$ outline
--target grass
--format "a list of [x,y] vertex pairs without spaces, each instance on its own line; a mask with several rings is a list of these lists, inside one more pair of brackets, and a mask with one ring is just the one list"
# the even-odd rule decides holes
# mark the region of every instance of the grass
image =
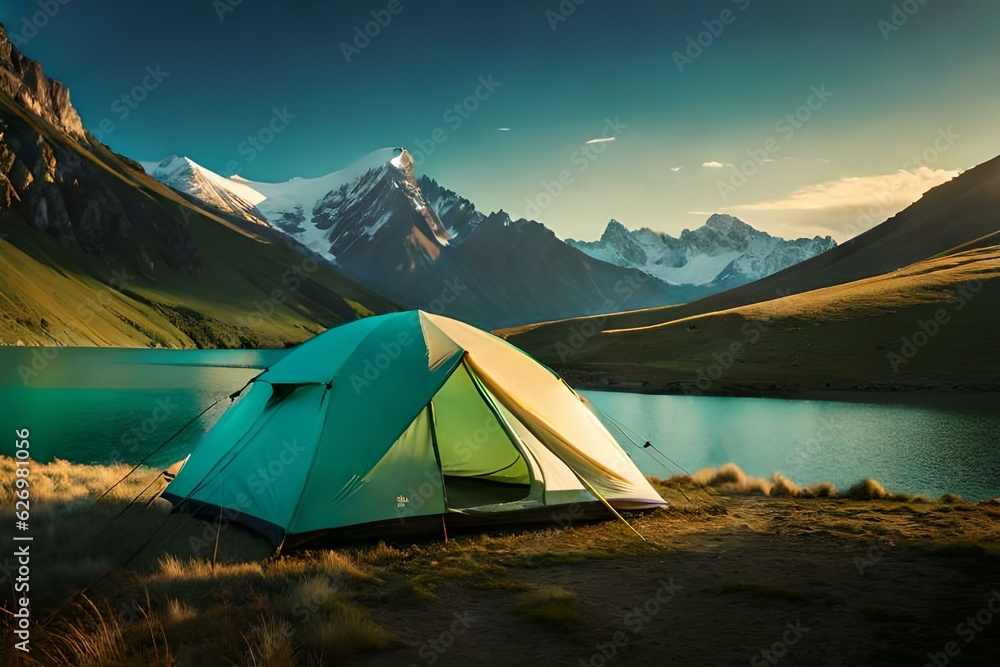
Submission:
[[[705,311],[714,301],[609,316],[602,325],[607,330],[591,337],[567,359],[559,353],[578,321],[564,320],[508,332],[510,341],[580,386],[641,385],[645,391],[686,392],[735,395],[904,388],[997,387],[995,373],[1000,357],[995,341],[995,314],[1000,308],[1000,246],[929,259],[883,275],[753,304]],[[942,308],[950,319],[917,354],[894,366],[888,355],[901,350],[901,339],[920,331],[919,322],[932,321]],[[954,296],[973,280],[982,280],[982,289],[963,303]],[[726,357],[734,344],[739,344],[737,357],[723,367],[717,359]]]
[[[777,516],[787,529],[819,522],[827,533],[862,544],[887,531],[922,530],[929,521],[912,521],[917,514],[960,525],[979,522],[994,526],[1000,513],[995,504],[950,502],[913,506],[872,492],[865,501],[837,496],[824,506],[784,478],[753,479],[734,466],[667,480],[650,480],[674,505],[669,511],[627,517],[649,541],[640,541],[620,522],[577,524],[563,530],[521,530],[458,536],[447,542],[377,544],[268,557],[273,547],[234,526],[221,533],[219,561],[213,566],[209,553],[192,554],[188,538],[204,531],[197,522],[169,516],[161,533],[178,532],[172,541],[154,540],[136,559],[121,565],[165,518],[161,513],[137,509],[112,522],[129,496],[147,483],[142,473],[98,503],[94,499],[125,471],[57,462],[33,467],[39,497],[31,504],[40,534],[61,535],[60,549],[41,549],[33,565],[32,601],[39,624],[33,637],[33,664],[158,665],[162,664],[311,666],[330,664],[350,657],[363,663],[378,651],[393,656],[442,631],[441,622],[455,609],[471,609],[497,623],[533,624],[555,641],[583,641],[582,594],[592,600],[589,577],[552,579],[554,572],[614,572],[655,566],[680,554],[710,553],[716,543],[684,552],[694,535],[719,540],[740,524],[740,535],[765,534]],[[975,534],[953,534],[947,539],[926,539],[921,561],[954,563],[953,558],[969,558],[962,565],[973,566],[991,555],[976,544]],[[725,583],[717,592],[772,600],[774,604],[801,604],[810,584]],[[40,621],[74,592],[107,570],[111,573],[45,623]],[[9,632],[0,647],[0,665],[13,662]],[[9,501],[0,511],[0,533],[13,524]],[[587,618],[602,614],[600,604],[587,607]],[[0,459],[0,470],[10,470],[11,461]],[[10,488],[2,487],[0,495],[10,501]],[[408,665],[415,657],[406,655],[397,662]]]

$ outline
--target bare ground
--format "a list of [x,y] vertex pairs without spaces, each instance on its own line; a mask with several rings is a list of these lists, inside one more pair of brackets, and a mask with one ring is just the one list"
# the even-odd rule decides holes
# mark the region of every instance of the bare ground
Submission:
[[[875,500],[765,496],[753,488],[700,486],[690,479],[657,484],[672,509],[629,518],[645,542],[618,521],[454,537],[448,541],[363,546],[266,558],[267,546],[235,526],[220,533],[220,563],[213,572],[205,524],[173,515],[135,560],[119,565],[163,520],[157,513],[137,509],[110,523],[121,503],[84,514],[80,500],[65,494],[39,515],[33,601],[36,620],[31,665],[72,663],[103,665],[535,665],[923,665],[934,655],[955,665],[993,664],[1000,653],[1000,614],[988,610],[991,597],[1000,586],[1000,503],[945,502],[903,497]],[[81,597],[41,623],[71,589],[93,579],[110,565],[117,566]],[[19,660],[5,634],[0,664]]]

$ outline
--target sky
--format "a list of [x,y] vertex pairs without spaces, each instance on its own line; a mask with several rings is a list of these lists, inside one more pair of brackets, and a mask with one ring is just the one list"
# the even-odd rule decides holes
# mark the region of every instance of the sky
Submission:
[[837,2],[741,0],[612,2],[608,0],[377,0],[370,2],[300,2],[269,0],[190,0],[115,2],[108,0],[4,0],[0,19],[22,52],[41,62],[48,74],[66,83],[86,127],[117,152],[144,162],[182,154],[212,170],[264,182],[333,172],[384,146],[405,146],[414,156],[418,170],[473,201],[479,209],[538,219],[564,238],[596,239],[612,217],[631,228],[645,227],[672,234],[701,225],[712,212],[730,213],[772,234],[788,237],[828,235],[842,241],[884,220],[934,186],[1000,153],[996,111],[1000,102],[999,4],[983,0],[841,0]]

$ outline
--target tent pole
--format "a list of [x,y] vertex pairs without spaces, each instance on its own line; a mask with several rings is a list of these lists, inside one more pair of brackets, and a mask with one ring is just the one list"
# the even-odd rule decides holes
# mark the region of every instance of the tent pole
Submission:
[[583,476],[578,473],[571,467],[567,466],[587,489],[594,495],[620,520],[634,533],[645,542],[647,540],[604,498]]
[[441,517],[442,527],[444,535],[444,541],[447,543],[449,539],[444,514],[442,514]]
[[217,556],[221,532],[223,508],[220,505],[220,510],[217,529],[217,532],[214,546],[212,564],[212,570],[214,574],[217,560]]

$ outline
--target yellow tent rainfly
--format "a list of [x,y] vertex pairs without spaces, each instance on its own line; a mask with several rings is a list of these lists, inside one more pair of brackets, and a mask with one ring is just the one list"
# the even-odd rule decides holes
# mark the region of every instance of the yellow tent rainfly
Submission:
[[229,519],[254,527],[283,548],[313,547],[350,540],[431,534],[457,528],[550,521],[571,508],[573,518],[604,518],[616,510],[652,509],[665,504],[596,415],[592,407],[551,371],[501,339],[457,321],[415,310],[368,318],[327,331],[302,344],[257,377],[203,439],[163,494],[179,510],[218,515],[225,510]]

